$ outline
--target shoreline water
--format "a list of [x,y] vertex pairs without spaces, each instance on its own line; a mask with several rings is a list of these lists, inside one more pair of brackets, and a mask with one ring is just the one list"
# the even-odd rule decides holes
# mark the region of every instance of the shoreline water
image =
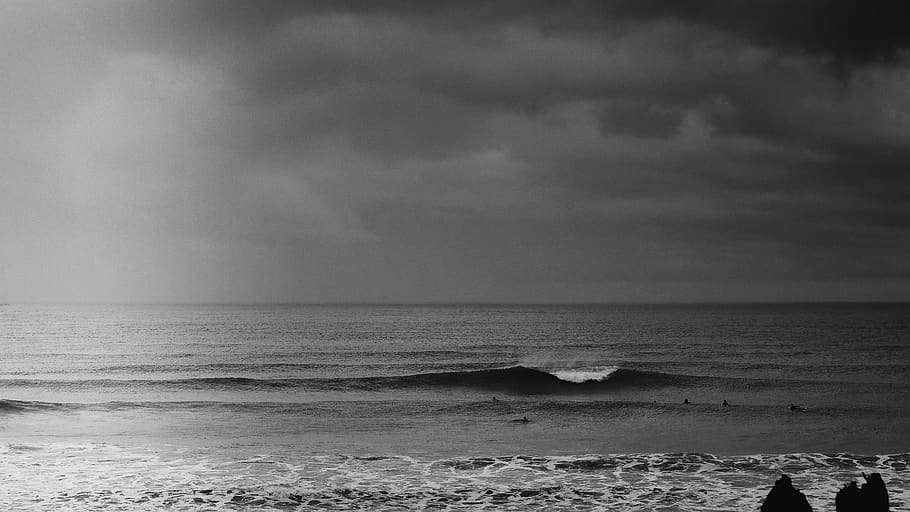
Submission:
[[835,492],[862,473],[881,472],[889,487],[893,511],[907,510],[910,454],[867,456],[796,454],[719,457],[706,454],[644,454],[549,456],[525,455],[428,459],[389,455],[302,455],[288,452],[278,455],[246,453],[239,446],[233,457],[187,448],[165,450],[129,449],[107,444],[69,446],[8,445],[0,460],[7,477],[5,497],[0,502],[7,510],[41,510],[53,505],[74,510],[118,509],[126,506],[131,510],[195,510],[202,506],[232,510],[265,508],[294,509],[301,507],[384,510],[426,508],[461,510],[494,506],[498,510],[656,509],[667,506],[678,510],[704,510],[757,509],[773,481],[782,473],[790,473],[797,488],[804,492],[815,510],[832,509]]

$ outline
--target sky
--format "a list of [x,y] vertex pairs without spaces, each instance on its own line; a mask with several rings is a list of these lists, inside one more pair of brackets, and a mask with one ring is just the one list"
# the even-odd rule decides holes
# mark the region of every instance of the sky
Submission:
[[572,1],[361,1],[311,2],[4,0],[0,13],[0,302],[635,302],[910,301],[910,8],[905,2],[668,0]]

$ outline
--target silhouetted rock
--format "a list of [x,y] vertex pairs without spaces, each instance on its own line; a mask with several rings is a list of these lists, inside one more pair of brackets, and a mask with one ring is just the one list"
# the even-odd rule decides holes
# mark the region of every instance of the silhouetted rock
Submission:
[[786,475],[782,475],[775,483],[773,487],[765,499],[760,510],[763,512],[811,512],[811,508],[804,494],[793,487],[791,479]]
[[861,489],[854,480],[838,492],[835,500],[837,512],[888,512],[890,508],[888,493],[880,474],[874,473],[868,476],[863,475],[866,480]]
[[863,503],[863,510],[870,512],[885,512],[889,511],[889,499],[886,487],[880,473],[873,473],[869,476],[863,475],[867,482],[862,485],[861,491]]
[[857,485],[856,481],[852,481],[851,483],[843,488],[837,493],[835,501],[837,512],[854,512],[862,510],[862,493],[860,489]]

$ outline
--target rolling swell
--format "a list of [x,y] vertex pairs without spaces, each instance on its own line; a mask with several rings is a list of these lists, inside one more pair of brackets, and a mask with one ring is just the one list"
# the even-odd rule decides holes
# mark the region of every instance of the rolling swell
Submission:
[[399,391],[429,389],[472,389],[524,395],[593,394],[605,393],[623,388],[683,385],[697,378],[681,375],[620,369],[607,373],[599,380],[589,380],[582,382],[570,382],[545,371],[521,366],[504,368],[428,373],[395,376],[374,376],[339,378],[261,378],[239,377],[206,377],[175,379],[95,379],[73,380],[38,380],[20,379],[0,380],[0,387],[12,386],[39,387],[69,390],[100,389],[153,389],[201,391],[207,390],[252,391],[294,390],[305,391]]
[[46,411],[59,410],[65,408],[66,404],[53,403],[49,402],[31,401],[26,401],[7,399],[0,399],[0,413],[30,412],[31,411]]

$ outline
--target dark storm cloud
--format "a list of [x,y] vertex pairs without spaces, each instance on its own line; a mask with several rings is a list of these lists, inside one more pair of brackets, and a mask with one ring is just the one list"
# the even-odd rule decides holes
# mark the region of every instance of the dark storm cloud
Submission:
[[72,297],[86,292],[101,300],[722,300],[907,298],[910,177],[910,72],[904,3],[669,1],[464,1],[435,2],[84,2],[64,8],[14,1],[3,6],[4,68],[21,79],[0,85],[0,93],[18,127],[2,143],[11,163],[1,193],[7,257],[17,269],[11,287],[25,297]]
[[910,5],[900,0],[882,0],[870,2],[851,0],[821,0],[809,2],[796,2],[785,0],[694,0],[682,2],[671,0],[623,0],[603,1],[588,0],[569,2],[536,1],[420,2],[344,2],[331,4],[355,11],[381,12],[385,10],[440,15],[459,21],[512,23],[517,20],[531,23],[543,29],[557,30],[588,29],[599,30],[623,20],[646,21],[671,18],[686,22],[701,23],[755,42],[784,50],[823,55],[848,64],[900,58],[910,44]]
[[901,58],[910,45],[910,6],[901,0],[880,0],[869,2],[850,0],[821,0],[809,2],[796,2],[785,0],[694,0],[683,2],[671,0],[586,0],[569,2],[504,0],[472,0],[425,2],[401,1],[326,1],[311,2],[271,2],[250,4],[245,2],[192,2],[169,10],[173,21],[190,25],[214,25],[224,28],[259,28],[275,24],[289,17],[314,13],[337,12],[416,19],[434,26],[458,28],[526,23],[547,31],[610,30],[623,21],[643,22],[665,19],[704,24],[759,44],[790,51],[822,55],[847,64]]
[[664,17],[672,17],[684,21],[702,23],[758,43],[788,51],[802,52],[830,57],[839,62],[853,64],[879,60],[891,60],[899,58],[910,45],[910,5],[899,0],[864,2],[849,0],[824,0],[809,2],[795,2],[782,0],[752,1],[698,0],[688,2],[675,2],[671,0],[606,2],[604,9],[608,16],[612,14],[642,20]]

